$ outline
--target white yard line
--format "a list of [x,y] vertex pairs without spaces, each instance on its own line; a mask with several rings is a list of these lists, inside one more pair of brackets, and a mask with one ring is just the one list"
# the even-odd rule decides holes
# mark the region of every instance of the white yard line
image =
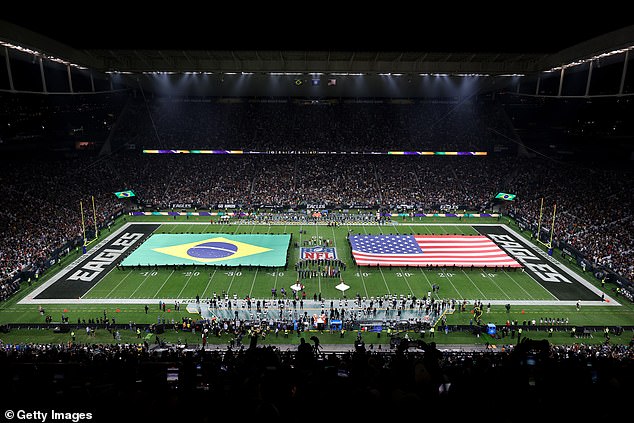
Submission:
[[429,285],[429,289],[432,290],[433,286],[433,285],[430,281],[428,277],[421,267],[419,267],[420,272],[422,273],[426,280]]
[[[302,244],[302,231],[303,225],[300,225],[299,245],[300,250],[301,252]],[[296,280],[299,280],[299,271],[297,271]],[[275,286],[276,287],[277,285],[277,277],[276,275]],[[301,260],[301,255],[300,258]]]
[[[84,305],[93,304],[97,305],[102,304],[113,304],[117,305],[130,304],[158,304],[159,299],[146,298],[98,299],[81,299],[76,298],[72,299],[33,299],[27,304],[61,304],[59,305],[73,304]],[[489,301],[492,305],[504,305],[508,303],[512,305],[537,306],[575,306],[576,300],[571,301],[567,300],[560,301],[544,300],[493,300]],[[618,306],[620,305],[597,301],[584,301],[583,306]],[[195,303],[195,298],[182,298],[178,301],[184,304],[191,303]]]
[[[272,288],[276,288],[277,287],[277,283],[280,272],[279,270],[275,272],[275,276],[274,287]],[[283,233],[286,233],[286,225],[287,227],[286,223],[284,226]],[[301,240],[301,232],[300,234],[300,242]],[[300,243],[300,249],[301,247],[301,241]],[[291,248],[292,248],[292,246],[288,246]]]
[[147,273],[147,275],[144,279],[130,295],[128,298],[132,298],[134,295],[146,281],[150,276],[152,271],[150,269]]
[[[473,286],[480,292],[481,296],[482,299],[486,299],[486,296],[480,289],[477,285],[464,270],[462,267],[461,270],[465,276],[469,279]],[[508,294],[507,297],[508,299]]]
[[382,271],[381,267],[379,266],[380,273],[385,284],[387,290],[390,295],[391,293],[391,292],[389,288],[388,284],[383,272]]
[[[481,273],[491,280],[495,286],[499,289],[510,299],[510,298],[506,293],[497,283],[494,278],[488,275],[488,272],[486,272],[486,269],[481,269]],[[507,273],[505,272],[503,271],[503,273]]]
[[444,275],[447,280],[448,281],[459,296],[460,298],[465,299],[465,298],[455,286],[451,280],[451,277],[450,277],[448,272],[443,272]]
[[195,272],[196,272],[197,266],[194,266],[194,270],[192,271],[191,272],[190,276],[187,280],[185,284],[181,289],[181,290],[176,297],[176,299],[178,299],[180,298],[182,293],[185,289],[190,281]]
[[[510,274],[510,272],[507,274],[512,281],[521,289],[525,292],[530,299],[531,299],[535,298],[523,288]],[[540,284],[538,283],[539,287],[540,286],[554,298],[556,299],[556,297]],[[532,277],[530,278],[534,280]]]
[[230,272],[232,272],[232,277],[229,285],[227,288],[226,295],[230,298],[231,298],[230,293],[230,289],[236,276],[236,272],[237,273],[235,270]]
[[158,294],[170,278],[173,274],[175,271],[176,270],[172,270],[171,272],[165,280],[159,289],[158,289],[153,297],[154,298],[156,298]]
[[205,294],[211,283],[214,276],[215,276],[217,269],[214,269],[213,273],[212,273],[206,286],[201,297],[203,298],[205,297],[204,293]]
[[[321,285],[321,279],[320,272],[317,272],[318,276],[318,292],[320,293],[322,292]],[[316,236],[316,243],[320,242],[319,241],[318,226],[320,225],[315,224]]]
[[[130,270],[121,280],[106,296],[106,298],[110,296],[125,280],[134,270]],[[95,284],[89,291],[84,294],[84,296],[90,292],[94,287],[98,285],[99,284]]]
[[[363,289],[365,292],[365,297],[368,298],[368,288],[365,284],[365,279],[363,276],[363,272],[358,272],[361,276],[361,282],[363,282]],[[383,282],[384,282],[387,289],[388,294],[391,294],[390,289],[390,288],[387,284],[387,279],[386,281],[385,276],[383,273],[383,268],[382,270],[380,265],[379,267],[379,272],[381,273],[381,277],[383,277]],[[364,231],[366,235],[368,235],[368,231],[365,226],[366,225],[362,225],[363,227],[363,233]]]
[[249,297],[253,296],[252,295],[253,288],[256,280],[259,268],[260,267],[257,267],[255,272],[252,283],[251,288],[249,292]]
[[414,293],[405,274],[405,273],[401,267],[399,267],[399,269],[401,272],[401,274],[409,288],[412,295],[414,295]]

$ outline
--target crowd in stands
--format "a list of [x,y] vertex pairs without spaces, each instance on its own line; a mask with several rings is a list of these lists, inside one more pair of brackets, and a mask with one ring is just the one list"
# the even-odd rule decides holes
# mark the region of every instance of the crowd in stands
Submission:
[[554,239],[568,242],[587,257],[591,262],[606,266],[629,279],[634,281],[634,217],[631,212],[634,208],[634,190],[632,186],[632,175],[624,171],[592,169],[562,165],[554,166],[542,161],[532,161],[525,163],[517,163],[509,185],[510,189],[521,194],[513,208],[515,212],[533,223],[538,223],[541,209],[542,217],[542,227],[549,231],[552,226],[553,210],[555,212]]
[[[0,191],[3,201],[0,211],[0,230],[3,235],[0,239],[0,279],[3,283],[2,295],[9,294],[19,287],[14,284],[4,282],[10,280],[22,271],[30,270],[30,277],[35,278],[39,271],[48,267],[51,259],[54,255],[62,255],[71,249],[78,248],[83,244],[82,206],[87,239],[94,238],[95,216],[99,227],[113,218],[115,214],[123,210],[124,205],[114,197],[110,189],[111,169],[107,164],[102,166],[89,159],[84,158],[67,161],[40,161],[30,162],[28,166],[17,162],[3,161],[1,180],[11,182],[0,184]],[[95,208],[91,205],[94,197]]]
[[[170,417],[186,413],[199,414],[201,422],[237,414],[265,418],[272,417],[293,418],[311,412],[325,418],[335,411],[340,418],[443,416],[458,418],[470,413],[493,413],[506,415],[505,421],[533,421],[548,414],[554,405],[573,414],[581,412],[587,417],[618,418],[632,413],[626,405],[634,390],[633,345],[589,345],[579,342],[566,346],[551,345],[546,341],[534,341],[526,337],[494,349],[439,349],[433,340],[401,340],[389,348],[372,348],[360,338],[340,352],[323,352],[315,340],[302,342],[297,346],[258,346],[258,335],[254,334],[240,346],[223,350],[203,347],[188,348],[182,345],[150,345],[146,340],[135,344],[98,344],[70,342],[66,344],[0,344],[0,382],[12,389],[2,396],[16,409],[24,404],[55,407],[72,402],[77,411],[90,411],[98,421],[120,415],[122,404],[127,404],[126,416]],[[34,389],[47,394],[33,396]],[[453,410],[458,404],[463,411]]]
[[[537,223],[543,197],[542,228],[551,228],[553,205],[557,204],[554,239],[568,242],[597,264],[605,265],[629,279],[634,278],[634,220],[631,214],[632,200],[631,175],[619,172],[598,171],[590,173],[582,169],[535,160],[501,160],[493,158],[448,158],[429,160],[422,158],[382,156],[368,158],[362,157],[349,167],[343,157],[298,157],[296,161],[289,161],[287,157],[271,156],[259,162],[255,157],[147,156],[130,156],[122,155],[91,162],[87,157],[62,162],[8,163],[3,168],[2,178],[12,183],[0,185],[0,193],[4,199],[0,223],[4,235],[0,241],[0,270],[4,280],[31,265],[43,262],[56,250],[83,236],[79,200],[83,202],[85,225],[89,232],[94,227],[91,196],[95,197],[98,225],[102,224],[131,203],[119,200],[111,193],[133,187],[141,205],[151,204],[153,208],[168,209],[175,203],[191,203],[203,208],[213,204],[272,205],[302,206],[321,199],[320,204],[359,205],[392,209],[406,203],[424,211],[437,211],[444,204],[481,211],[490,206],[492,197],[500,190],[519,194],[511,210],[533,222]],[[270,222],[297,216],[262,213],[255,220]],[[337,213],[317,220],[347,222]],[[16,287],[8,283],[3,291]],[[297,168],[306,166],[306,174]]]
[[96,95],[89,94],[67,95],[39,95],[27,94],[19,95],[0,91],[0,145],[23,148],[27,146],[41,149],[45,151],[53,144],[56,148],[75,148],[76,143],[81,143],[78,148],[83,149],[97,148],[108,136],[115,120],[129,96],[119,93],[112,93]]
[[[549,230],[552,206],[557,205],[554,239],[567,241],[594,262],[605,266],[630,279],[634,278],[634,232],[632,174],[625,171],[569,165],[540,158],[531,159],[507,156],[476,157],[365,155],[143,155],[136,151],[119,151],[96,158],[85,156],[61,160],[5,160],[1,167],[0,250],[0,295],[5,298],[18,287],[9,280],[24,269],[44,269],[51,256],[82,243],[83,231],[79,204],[82,200],[88,237],[93,231],[92,196],[95,200],[98,226],[134,203],[120,200],[111,193],[133,188],[139,206],[169,210],[179,204],[191,204],[200,209],[228,203],[248,209],[260,206],[300,207],[314,204],[334,206],[393,209],[405,204],[426,212],[458,207],[478,211],[490,208],[492,196],[501,191],[518,194],[511,210],[533,222],[539,221],[541,198],[544,202],[542,227]],[[492,127],[502,134],[513,130],[505,116],[495,104],[480,102],[414,102],[407,104],[341,102],[315,106],[298,104],[291,101],[269,103],[243,100],[239,102],[154,100],[147,104],[132,98],[117,119],[110,136],[113,147],[125,143],[156,147],[285,149],[362,150],[490,150],[491,142],[500,142],[487,128]],[[264,213],[263,218],[274,222],[278,218]]]
[[[304,346],[286,349],[257,345],[257,334],[235,348],[211,350],[149,345],[144,339],[138,344],[10,344],[0,341],[0,384],[12,388],[0,398],[14,407],[45,403],[52,409],[70,397],[76,405],[120,420],[123,407],[129,415],[190,417],[203,421],[217,420],[218,415],[302,418],[314,407],[326,417],[366,418],[435,415],[448,419],[506,417],[505,421],[537,421],[555,406],[601,419],[621,417],[634,391],[634,345],[555,345],[527,340],[480,351],[438,350],[432,342],[414,342],[380,350],[356,342],[347,352],[326,353]],[[593,261],[634,280],[634,179],[631,172],[515,157],[439,157],[275,155],[249,156],[141,155],[132,150],[94,158],[1,160],[0,167],[0,302],[20,288],[19,275],[26,271],[33,279],[57,257],[82,246],[84,226],[90,238],[95,224],[106,228],[114,215],[136,206],[171,210],[175,204],[195,204],[199,209],[219,204],[241,205],[248,210],[256,205],[284,205],[293,208],[316,204],[393,208],[406,204],[425,211],[440,211],[444,205],[478,211],[490,209],[492,196],[501,191],[519,195],[509,210],[535,224],[542,214],[542,228],[551,228],[553,205],[557,205],[553,239],[567,242]],[[492,150],[495,139],[488,127],[511,134],[508,119],[495,105],[459,102],[406,104],[346,103],[324,106],[242,101],[237,103],[153,101],[146,105],[136,98],[128,102],[110,132],[113,150],[126,143],[151,148],[381,150]],[[337,212],[307,219],[332,224],[374,222],[373,212],[349,214]],[[297,213],[260,212],[252,221],[279,224],[299,218]],[[134,199],[119,200],[111,193],[132,188],[138,196]],[[177,381],[166,379],[167,368],[177,366],[181,374]],[[375,311],[375,304],[366,303],[355,319]],[[339,307],[327,307],[328,318],[336,318]],[[229,317],[214,327],[231,330]],[[439,312],[422,308],[421,316]],[[4,129],[0,136],[18,136]],[[93,195],[96,207],[96,223],[92,207]]]
[[265,151],[286,149],[299,150],[381,151],[394,150],[435,151],[478,151],[491,150],[495,136],[488,130],[491,126],[506,134],[510,129],[508,119],[499,104],[472,98],[464,100],[391,102],[387,100],[367,101],[346,100],[314,103],[291,99],[272,102],[265,99],[192,99],[156,98],[145,102],[140,96],[129,101],[118,120],[112,139],[114,145],[130,143],[146,148],[183,149],[239,149]]

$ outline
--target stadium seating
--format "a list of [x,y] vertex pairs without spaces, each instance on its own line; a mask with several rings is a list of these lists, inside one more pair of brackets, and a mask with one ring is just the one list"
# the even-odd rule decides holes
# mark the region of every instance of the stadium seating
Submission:
[[[289,160],[287,155],[248,155],[226,156],[192,155],[143,155],[137,150],[121,150],[124,144],[158,147],[213,147],[293,150],[297,149],[354,150],[422,149],[437,151],[465,148],[485,149],[510,143],[494,137],[488,127],[511,137],[513,128],[503,110],[489,102],[460,103],[424,101],[407,105],[382,102],[345,103],[328,106],[312,106],[290,103],[245,102],[225,104],[220,102],[180,102],[157,99],[148,104],[157,126],[155,133],[142,102],[131,98],[123,108],[121,98],[106,97],[81,105],[92,110],[119,113],[110,135],[115,152],[108,155],[82,154],[54,160],[35,151],[17,161],[8,156],[2,164],[0,194],[3,198],[0,226],[4,235],[0,241],[0,299],[5,299],[19,288],[16,277],[26,280],[51,265],[62,254],[81,245],[81,221],[78,209],[80,199],[87,205],[93,195],[97,206],[97,225],[102,227],[127,210],[111,193],[124,188],[134,188],[139,206],[168,210],[175,204],[191,204],[203,209],[220,204],[237,204],[249,208],[263,205],[297,207],[315,203],[346,207],[357,205],[389,209],[406,204],[422,210],[437,210],[442,204],[480,211],[490,206],[493,194],[502,191],[519,195],[510,210],[530,224],[537,224],[542,197],[548,207],[556,203],[558,210],[553,241],[565,241],[586,256],[588,260],[630,280],[634,277],[633,177],[631,171],[603,166],[589,167],[544,159],[519,157],[515,151],[484,157],[355,156],[353,161],[348,156],[298,155]],[[35,117],[22,124],[23,133],[34,133],[41,122],[36,117],[41,103],[21,103],[21,110]],[[62,112],[72,107],[57,99],[46,107]],[[20,122],[20,114],[7,108],[9,122]],[[86,213],[86,228],[94,228],[93,215]],[[16,132],[2,134],[10,142],[15,142]],[[82,126],[81,117],[91,114],[78,114],[74,126]],[[94,127],[91,116],[84,127]]]
[[[175,346],[159,347],[145,343],[113,345],[0,345],[0,383],[11,388],[2,398],[14,408],[25,407],[32,400],[33,388],[46,391],[38,400],[38,405],[55,407],[72,399],[76,407],[84,406],[100,420],[114,418],[122,412],[120,404],[134,405],[125,411],[127,418],[158,415],[168,417],[190,413],[202,413],[216,417],[235,415],[292,418],[312,407],[320,414],[337,412],[338,417],[400,417],[461,415],[450,410],[458,405],[467,413],[476,410],[485,413],[515,413],[518,400],[522,405],[521,417],[509,417],[509,421],[536,421],[551,411],[554,401],[573,399],[574,404],[597,404],[584,409],[584,416],[615,418],[624,416],[631,412],[625,405],[634,391],[634,376],[631,364],[633,348],[626,346],[591,345],[560,346],[525,339],[518,343],[477,350],[439,349],[433,343],[417,342],[404,348],[380,350],[366,344],[338,352],[310,352],[300,354],[297,347],[285,349],[257,346],[257,340],[252,340],[249,346],[226,350],[204,350]],[[200,404],[214,404],[212,409],[200,408]]]

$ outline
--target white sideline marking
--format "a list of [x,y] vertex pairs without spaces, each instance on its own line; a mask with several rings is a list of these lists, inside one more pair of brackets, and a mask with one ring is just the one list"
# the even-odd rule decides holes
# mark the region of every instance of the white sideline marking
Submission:
[[[17,303],[22,305],[45,304],[156,304],[162,299],[149,298],[101,299],[70,298],[66,299],[35,299],[35,297],[77,266],[84,261],[89,259],[102,246],[125,230],[131,225],[153,225],[160,224],[183,225],[210,225],[204,222],[176,222],[167,221],[163,222],[128,222],[99,243],[86,254],[79,257]],[[451,226],[495,226],[502,227],[510,233],[516,236],[518,240],[539,254],[568,275],[600,297],[603,292],[552,257],[530,242],[505,224],[499,223],[477,223],[476,219],[470,223],[452,223]],[[490,300],[491,305],[506,305],[504,304],[531,306],[575,306],[577,301],[545,300]],[[605,301],[582,301],[581,306],[622,306],[617,301],[605,294]],[[404,222],[411,226],[446,226],[446,223],[426,223]],[[278,224],[271,224],[275,226],[304,225],[304,223],[285,222]],[[195,299],[178,299],[182,303],[195,303]],[[368,224],[346,224],[346,226],[379,226]],[[252,224],[258,226],[266,226],[255,223]],[[242,226],[244,222],[237,224],[237,226]]]

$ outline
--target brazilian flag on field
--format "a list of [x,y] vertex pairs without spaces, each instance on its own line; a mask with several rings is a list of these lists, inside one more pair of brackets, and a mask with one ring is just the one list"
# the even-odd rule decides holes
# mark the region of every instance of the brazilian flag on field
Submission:
[[135,194],[132,190],[129,190],[125,191],[115,192],[114,195],[118,198],[125,198],[134,197],[135,195]]
[[206,265],[239,266],[243,265],[254,266],[277,267],[285,265],[290,239],[290,234],[154,234],[123,261],[122,265]]

